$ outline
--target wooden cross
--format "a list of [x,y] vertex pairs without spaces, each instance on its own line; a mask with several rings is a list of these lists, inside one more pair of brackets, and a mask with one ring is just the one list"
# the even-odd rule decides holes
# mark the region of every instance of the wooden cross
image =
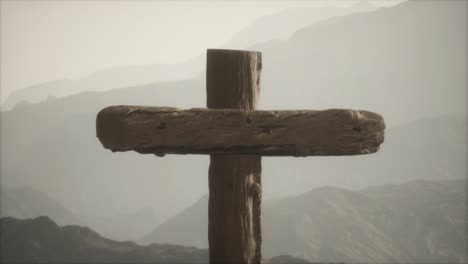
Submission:
[[261,156],[357,155],[376,152],[384,139],[384,122],[381,116],[372,112],[334,109],[321,111],[304,110],[284,111],[256,111],[260,88],[260,76],[262,65],[260,52],[210,49],[207,53],[206,87],[207,91],[207,109],[193,109],[185,110],[168,107],[114,106],[101,110],[97,116],[97,135],[104,147],[113,151],[134,151],[162,156],[166,154],[210,154],[209,181],[209,249],[210,263],[261,263],[262,256],[261,251]]

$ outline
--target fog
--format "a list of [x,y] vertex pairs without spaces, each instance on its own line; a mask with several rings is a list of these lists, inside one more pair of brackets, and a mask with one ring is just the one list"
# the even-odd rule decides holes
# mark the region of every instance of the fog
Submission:
[[[265,249],[269,257],[288,254],[312,261],[394,262],[442,260],[438,252],[427,259],[421,259],[428,252],[414,248],[414,256],[400,248],[402,235],[388,230],[401,230],[437,215],[444,216],[455,224],[425,224],[411,235],[414,243],[438,243],[440,252],[447,249],[450,259],[467,260],[466,255],[451,244],[466,245],[466,238],[460,233],[466,231],[467,125],[467,24],[467,3],[463,1],[373,1],[369,2],[273,1],[241,2],[227,1],[183,2],[131,1],[101,2],[75,1],[53,2],[1,2],[1,69],[0,170],[2,193],[2,214],[23,218],[47,214],[60,224],[83,224],[112,239],[178,244],[206,247],[205,227],[188,225],[185,221],[204,224],[203,211],[208,191],[208,157],[200,155],[168,155],[162,158],[133,152],[113,153],[103,148],[95,135],[95,118],[99,110],[110,105],[127,104],[183,107],[206,107],[205,54],[207,48],[223,48],[257,50],[263,52],[260,109],[313,109],[344,108],[368,110],[381,114],[387,123],[385,141],[379,152],[369,155],[346,157],[262,157],[263,197],[266,202],[267,229],[272,230],[265,240]],[[327,248],[348,243],[316,230],[328,230],[324,220],[314,220],[314,209],[329,212],[321,218],[339,222],[346,233],[346,224],[334,216],[346,214],[354,231],[375,228],[376,233],[359,235],[372,237],[357,254],[325,253],[304,242],[326,238],[321,245]],[[274,244],[282,235],[274,231],[291,228],[290,247]],[[411,214],[413,207],[427,210],[434,214],[427,218],[427,211]],[[441,239],[451,232],[458,233],[456,240]],[[289,214],[296,220],[288,222],[282,212]],[[294,204],[306,214],[293,212]],[[376,258],[358,258],[359,254],[367,254]],[[378,220],[381,213],[388,222]],[[381,243],[383,248],[371,246]],[[186,228],[186,232],[173,231]]]
[[[111,3],[104,1],[83,2],[79,1],[47,1],[43,2],[25,1],[1,1],[1,8],[1,76],[1,104],[5,101],[12,91],[43,82],[66,79],[78,79],[99,70],[124,66],[163,64],[174,64],[183,62],[201,54],[209,47],[216,47],[227,42],[237,33],[257,19],[276,13],[289,8],[330,6],[350,6],[356,1],[286,1],[254,1],[250,2],[212,1],[202,1],[191,3],[184,1],[177,2],[157,1],[119,1]],[[393,1],[376,1],[377,6]]]

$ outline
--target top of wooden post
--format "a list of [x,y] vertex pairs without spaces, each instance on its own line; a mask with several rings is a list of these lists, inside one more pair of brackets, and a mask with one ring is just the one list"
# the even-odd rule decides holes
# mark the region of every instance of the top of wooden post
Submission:
[[260,89],[261,53],[256,51],[227,50],[223,49],[208,49],[207,54],[207,105],[208,109],[197,109],[185,110],[173,108],[124,106],[107,107],[97,115],[97,136],[105,147],[114,151],[128,151],[132,150],[142,153],[152,153],[157,155],[172,154],[236,154],[280,156],[347,155],[366,154],[376,152],[383,141],[385,125],[382,116],[371,112],[342,109],[335,109],[320,111],[305,110],[277,111],[254,111],[258,105]]
[[207,107],[213,109],[232,109],[255,110],[258,103],[260,90],[260,76],[262,67],[261,52],[217,49],[208,49],[207,54],[206,85],[207,91]]

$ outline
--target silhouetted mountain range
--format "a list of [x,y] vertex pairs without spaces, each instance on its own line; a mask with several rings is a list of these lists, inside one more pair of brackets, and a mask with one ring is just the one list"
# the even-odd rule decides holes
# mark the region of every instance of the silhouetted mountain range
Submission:
[[77,217],[75,213],[66,208],[59,202],[40,191],[27,187],[22,188],[2,189],[1,194],[0,217],[11,217],[19,219],[26,219],[47,216],[53,219],[59,225],[82,225],[90,227],[99,231],[99,233],[107,237],[117,240],[135,240],[149,233],[156,226],[164,220],[165,214],[158,213],[151,208],[145,208],[133,213],[95,217],[90,216],[82,218]]
[[289,40],[262,44],[251,48],[263,51],[261,107],[266,109],[299,108],[308,108],[324,109],[338,107],[357,109],[370,109],[384,116],[389,126],[429,116],[461,114],[466,114],[468,56],[467,1],[416,1],[402,3],[394,7],[380,9],[376,11],[332,18],[326,21],[298,30]]
[[[193,78],[204,71],[205,59],[205,53],[179,64],[139,65],[118,67],[100,70],[80,79],[74,80],[69,79],[52,81],[35,85],[13,92],[2,105],[2,109],[8,110],[16,106],[21,107],[30,103],[35,103],[46,100],[50,100],[86,91],[101,91],[150,83],[188,79]],[[219,48],[244,49],[255,44],[269,41],[273,39],[284,39],[289,37],[298,29],[328,18],[358,12],[370,11],[378,8],[370,3],[363,2],[350,7],[315,7],[291,8],[275,14],[257,19],[244,29],[234,35],[230,41],[224,44]]]
[[25,263],[80,263],[186,263],[207,263],[208,255],[207,250],[202,250],[190,247],[154,244],[144,247],[131,242],[118,242],[107,239],[87,227],[75,226],[59,226],[49,218],[44,216],[33,219],[21,220],[10,218],[0,218],[1,230],[1,257],[2,263],[18,262]]
[[[380,263],[464,263],[468,260],[467,253],[467,180],[433,181],[418,180],[399,185],[386,185],[367,188],[357,192],[334,187],[321,187],[297,196],[266,201],[263,206],[262,213],[263,255],[267,257],[285,254],[306,259],[313,262]],[[155,231],[143,240],[144,242],[172,243],[202,247],[207,246],[207,206],[208,200],[206,196],[195,204],[159,226]]]
[[39,191],[26,187],[21,188],[9,189],[1,189],[0,216],[3,217],[7,216],[21,219],[34,218],[39,216],[46,215],[52,218],[60,225],[69,225],[73,224],[78,225],[83,225],[83,221],[79,219],[76,215],[54,199]]
[[147,207],[133,212],[97,217],[90,216],[87,218],[88,226],[96,230],[99,230],[99,233],[108,238],[116,240],[130,240],[135,241],[145,235],[153,229],[167,218],[167,213],[154,210],[153,208]]
[[249,47],[257,44],[266,42],[274,39],[281,40],[285,40],[292,36],[297,30],[331,18],[361,12],[369,12],[378,9],[378,7],[365,0],[348,7],[330,6],[292,8],[270,15],[257,19],[247,27],[235,34],[231,40],[221,47],[224,48],[236,49]]
[[[88,227],[74,226],[68,226],[60,227],[48,217],[43,216],[32,219],[21,220],[9,217],[0,219],[1,232],[0,263],[7,263],[165,263],[208,263],[208,250],[195,248],[163,244],[152,244],[148,246],[141,246],[133,242],[118,242],[103,237]],[[263,261],[267,264],[282,263],[310,263],[304,260],[285,255]]]

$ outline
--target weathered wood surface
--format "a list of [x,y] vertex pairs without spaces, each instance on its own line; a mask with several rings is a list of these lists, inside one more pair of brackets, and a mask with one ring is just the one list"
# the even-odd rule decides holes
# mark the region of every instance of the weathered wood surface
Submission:
[[153,153],[158,155],[171,154],[249,154],[269,156],[286,156],[345,155],[364,154],[376,152],[384,139],[384,122],[381,116],[372,112],[334,109],[321,111],[302,110],[268,111],[194,109],[184,110],[175,108],[157,107],[116,106],[106,108],[98,114],[97,123],[97,135],[105,147],[114,151],[125,151],[134,150],[141,153]]
[[174,108],[123,106],[116,106],[103,109],[97,116],[97,136],[105,147],[114,151],[127,151],[132,150],[142,153],[152,153],[161,156],[168,153],[179,154],[210,154],[209,183],[209,221],[208,230],[210,263],[235,263],[256,264],[262,262],[261,243],[261,200],[262,194],[261,171],[261,155],[279,156],[344,155],[375,153],[384,139],[384,122],[381,116],[372,112],[334,109],[322,111],[251,111],[256,109],[260,91],[261,53],[257,52],[228,50],[207,50],[207,108],[220,110],[196,109],[185,110]]
[[[209,202],[208,215],[209,221],[208,230],[210,263],[255,264],[262,264],[261,241],[261,156],[255,155],[218,155],[212,154],[210,158],[209,175]],[[257,108],[260,90],[261,52],[226,50],[207,50],[207,107],[214,109],[230,109],[253,110]],[[230,144],[228,140],[223,144]]]
[[261,232],[261,201],[262,197],[261,172],[261,156],[253,155],[210,155],[209,180],[209,241],[210,263],[247,263],[254,264],[261,263],[262,256],[261,251],[261,245],[262,241]]

